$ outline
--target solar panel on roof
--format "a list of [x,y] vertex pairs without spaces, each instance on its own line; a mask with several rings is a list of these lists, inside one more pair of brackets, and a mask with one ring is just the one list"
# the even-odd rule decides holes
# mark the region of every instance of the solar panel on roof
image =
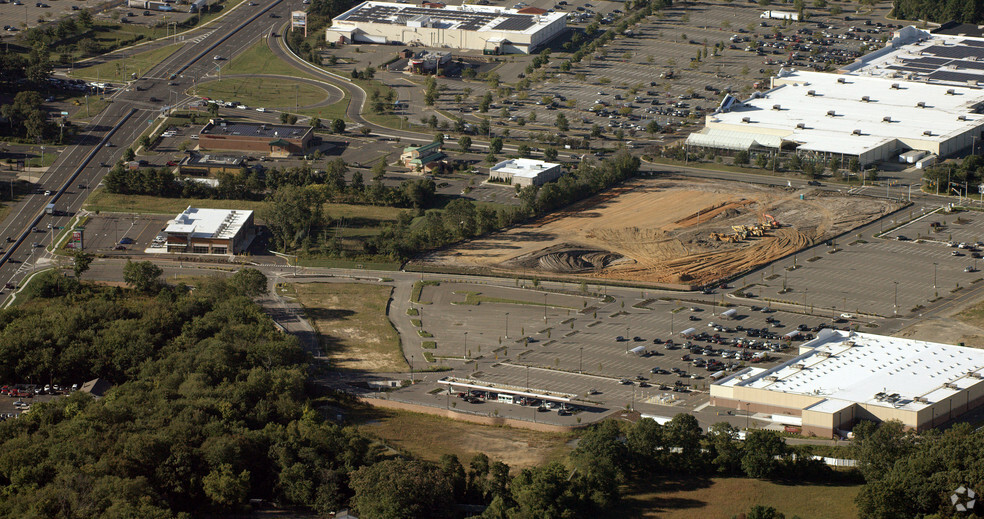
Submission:
[[524,18],[513,17],[505,20],[493,27],[494,30],[513,31],[521,31],[533,26],[534,23],[531,17],[522,17]]
[[981,79],[981,75],[963,73],[948,71],[937,71],[930,74],[928,78],[941,81],[947,81],[964,82],[972,80],[976,81]]

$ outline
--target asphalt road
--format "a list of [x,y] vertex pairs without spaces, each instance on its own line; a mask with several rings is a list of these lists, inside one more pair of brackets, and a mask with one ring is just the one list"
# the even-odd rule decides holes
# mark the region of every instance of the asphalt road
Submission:
[[[112,103],[88,125],[81,130],[77,143],[66,148],[51,167],[37,179],[35,193],[21,198],[0,224],[3,254],[0,258],[0,283],[19,284],[25,274],[46,255],[41,246],[48,246],[59,239],[49,233],[59,231],[59,227],[70,227],[88,192],[88,187],[97,185],[109,169],[102,164],[111,164],[120,159],[124,149],[149,127],[156,125],[163,108],[159,102],[151,102],[149,98],[172,99],[177,105],[192,99],[179,93],[216,71],[216,67],[267,35],[272,27],[269,13],[275,12],[282,18],[301,6],[300,0],[268,0],[255,7],[244,3],[214,23],[184,35],[186,43],[160,64],[124,88],[108,94]],[[45,215],[45,205],[55,203],[60,216]]]

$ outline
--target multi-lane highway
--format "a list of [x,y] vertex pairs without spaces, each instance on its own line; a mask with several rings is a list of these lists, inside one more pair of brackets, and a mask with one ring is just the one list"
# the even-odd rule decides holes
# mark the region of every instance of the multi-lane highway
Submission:
[[[175,105],[189,100],[184,92],[203,77],[215,73],[216,67],[270,33],[272,25],[271,12],[285,19],[291,10],[301,7],[300,0],[268,0],[255,6],[244,3],[209,26],[184,34],[186,42],[160,64],[112,95],[110,105],[80,132],[75,144],[67,147],[48,170],[37,179],[33,194],[26,195],[16,202],[0,225],[0,248],[4,249],[0,261],[0,285],[11,283],[17,286],[26,274],[46,253],[44,248],[55,241],[58,228],[70,225],[75,214],[80,208],[90,189],[96,186],[109,169],[105,166],[120,159],[125,148],[150,126],[158,124],[162,108],[161,103],[150,99],[176,99]],[[45,214],[45,206],[54,202],[60,213],[53,216]]]

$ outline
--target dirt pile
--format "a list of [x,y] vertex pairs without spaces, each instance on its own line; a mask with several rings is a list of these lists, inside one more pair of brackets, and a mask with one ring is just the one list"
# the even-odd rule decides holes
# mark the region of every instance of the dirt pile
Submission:
[[[779,188],[734,182],[672,178],[639,179],[526,225],[520,226],[414,260],[425,269],[429,265],[507,273],[522,269],[530,276],[538,271],[582,277],[661,283],[709,283],[761,265],[864,224],[899,207],[893,202],[812,189]],[[773,220],[780,222],[779,228],[762,225]]]

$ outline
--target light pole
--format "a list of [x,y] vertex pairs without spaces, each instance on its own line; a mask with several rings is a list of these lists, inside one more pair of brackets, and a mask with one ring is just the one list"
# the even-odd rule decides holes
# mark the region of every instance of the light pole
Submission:
[[544,307],[543,305],[544,313],[544,323],[548,322],[547,321],[547,297],[548,293],[544,292]]
[[934,269],[934,282],[933,284],[934,288],[934,292],[937,291],[937,268],[938,264],[939,263],[935,262],[933,263]]
[[528,364],[526,367],[526,388],[528,392],[530,388],[529,379],[530,367]]
[[468,332],[466,330],[464,333],[464,352],[463,356],[467,359],[468,358],[467,339]]
[[897,301],[898,289],[899,282],[897,281],[893,281],[894,285],[894,312],[896,316],[898,312],[898,305]]
[[507,339],[509,338],[508,335],[508,320],[509,312],[505,312],[505,333],[504,337]]
[[579,373],[583,372],[582,368],[583,366],[583,346],[579,348]]

